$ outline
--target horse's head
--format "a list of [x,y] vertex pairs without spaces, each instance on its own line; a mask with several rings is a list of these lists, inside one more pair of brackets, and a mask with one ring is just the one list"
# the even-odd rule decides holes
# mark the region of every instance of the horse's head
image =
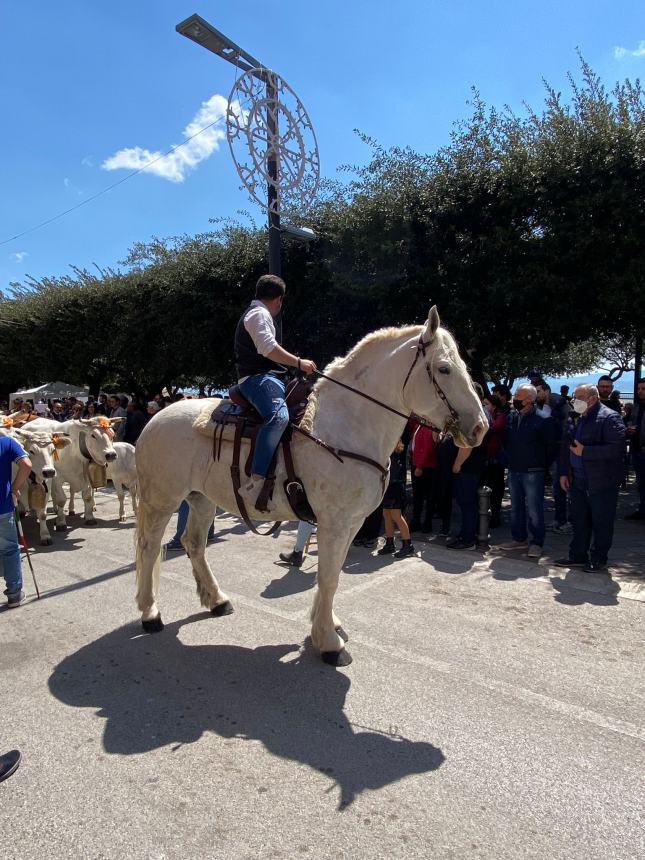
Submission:
[[412,366],[404,388],[404,397],[406,404],[412,412],[427,420],[435,426],[451,433],[458,447],[474,447],[480,444],[488,427],[488,421],[465,364],[459,355],[456,343],[449,332],[441,328],[437,308],[432,306],[418,341],[412,347],[416,351],[411,358]]

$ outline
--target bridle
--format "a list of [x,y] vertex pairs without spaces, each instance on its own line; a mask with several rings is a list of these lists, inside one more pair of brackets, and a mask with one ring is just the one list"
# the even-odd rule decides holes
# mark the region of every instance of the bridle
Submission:
[[[427,362],[425,362],[425,367],[430,382],[433,386],[438,396],[447,407],[452,423],[459,423],[459,414],[454,408],[429,367]],[[407,383],[420,355],[426,358],[426,350],[432,341],[424,341],[421,335],[418,342],[414,359],[404,382],[402,390],[405,390]]]
[[[316,370],[314,374],[350,391],[393,413],[407,421],[413,413],[406,414],[367,394],[320,371]],[[452,405],[426,362],[425,366],[429,380],[439,397],[445,405],[450,415],[450,419],[447,423],[458,429],[459,415]],[[417,344],[415,356],[404,381],[401,391],[404,391],[407,384],[420,356],[426,359],[426,350],[432,341],[424,341],[422,334]],[[417,421],[430,427],[437,432],[441,431],[419,416],[414,416]]]

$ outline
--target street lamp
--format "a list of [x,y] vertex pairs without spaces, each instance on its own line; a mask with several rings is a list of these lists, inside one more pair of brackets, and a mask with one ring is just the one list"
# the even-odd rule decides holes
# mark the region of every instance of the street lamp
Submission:
[[[276,94],[271,76],[264,74],[264,65],[198,15],[194,14],[176,25],[176,31],[246,72],[250,71],[265,83],[267,100],[269,105],[275,102]],[[275,204],[277,196],[278,165],[276,151],[272,148],[267,151],[268,199],[268,241],[269,273],[281,275],[281,256],[280,217]],[[267,115],[267,123],[270,139],[275,139],[277,132],[274,116],[269,108]]]

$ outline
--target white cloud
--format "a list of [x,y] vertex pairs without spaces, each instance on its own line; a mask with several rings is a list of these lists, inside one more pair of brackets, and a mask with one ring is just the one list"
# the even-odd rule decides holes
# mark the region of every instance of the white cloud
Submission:
[[645,58],[645,40],[640,40],[637,48],[633,50],[629,50],[626,48],[618,46],[614,48],[614,57],[618,60],[622,60],[627,57],[640,58]]
[[[203,131],[196,137],[166,155],[159,151],[153,151],[137,146],[120,150],[103,162],[102,168],[106,170],[126,169],[139,170],[156,175],[173,182],[183,182],[187,174],[219,148],[221,142],[226,136],[224,121]],[[207,101],[203,102],[198,112],[181,133],[187,139],[212,123],[225,118],[227,107],[227,99],[220,95],[214,95]]]
[[16,261],[20,263],[21,262],[28,256],[28,252],[22,251],[18,252],[16,252],[11,255],[11,258]]

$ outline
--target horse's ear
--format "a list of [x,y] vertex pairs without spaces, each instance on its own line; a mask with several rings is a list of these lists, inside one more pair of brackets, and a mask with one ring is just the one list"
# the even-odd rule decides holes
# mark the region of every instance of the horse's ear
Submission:
[[424,335],[424,339],[427,343],[434,339],[436,332],[440,325],[440,320],[436,305],[433,305],[430,309],[425,327]]

